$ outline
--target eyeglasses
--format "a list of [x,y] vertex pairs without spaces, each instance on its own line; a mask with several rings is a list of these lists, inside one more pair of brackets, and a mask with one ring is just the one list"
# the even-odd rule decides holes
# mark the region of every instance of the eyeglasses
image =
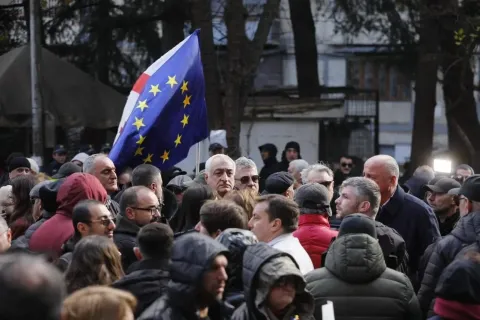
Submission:
[[342,165],[340,166],[345,167],[352,168],[353,164],[351,163],[347,163],[344,162],[340,164]]
[[235,179],[243,184],[248,184],[250,181],[250,179],[253,183],[257,183],[259,180],[259,175],[254,175],[250,176],[244,176],[239,179]]
[[131,209],[145,211],[149,211],[153,217],[156,213],[161,213],[162,207],[163,209],[164,204],[163,203],[156,207],[145,208],[135,207],[130,207]]
[[322,185],[326,187],[326,188],[331,187],[329,186],[333,183],[333,179],[332,181],[328,181],[318,182],[317,183]]
[[105,218],[103,219],[91,220],[90,223],[94,223],[97,222],[104,226],[104,227],[108,227],[111,223],[115,223],[114,219],[112,218],[107,218],[105,219]]

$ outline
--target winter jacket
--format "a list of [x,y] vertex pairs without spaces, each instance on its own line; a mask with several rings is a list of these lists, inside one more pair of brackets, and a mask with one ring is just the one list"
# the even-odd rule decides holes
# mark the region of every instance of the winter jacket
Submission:
[[412,275],[417,271],[420,259],[426,248],[438,238],[440,238],[440,234],[437,219],[431,208],[427,206],[424,202],[413,196],[405,193],[401,187],[397,187],[396,191],[386,204],[382,207],[377,215],[376,220],[395,230],[401,235],[405,242],[409,258],[409,271]]
[[62,245],[74,235],[74,229],[71,217],[75,205],[82,200],[91,199],[105,203],[107,196],[106,191],[97,178],[92,175],[85,173],[75,173],[66,178],[60,188],[57,197],[58,208],[54,216],[42,224],[32,236],[30,240],[30,251],[47,253],[54,260],[60,256]]
[[[203,276],[210,268],[212,262],[215,257],[221,254],[227,255],[228,251],[222,244],[206,236],[196,233],[188,233],[177,238],[173,245],[170,268],[170,281],[167,286],[166,293],[146,309],[137,320],[182,320],[199,319],[196,315],[197,309],[195,302],[196,296],[202,283]],[[217,301],[208,306],[209,320],[226,320],[224,303]]]
[[142,312],[144,311],[165,292],[169,279],[168,264],[168,260],[145,259],[145,260],[138,261],[131,265],[125,277],[113,283],[111,287],[131,292],[137,299],[137,306],[135,310],[135,317],[139,317]]
[[277,168],[278,162],[276,158],[278,151],[275,145],[269,143],[259,146],[260,153],[263,150],[269,152],[269,157],[264,160],[264,165],[259,174],[259,192],[262,192],[265,188],[265,182],[268,177],[273,173],[277,172]]
[[124,215],[119,215],[117,218],[116,229],[115,227],[113,238],[114,242],[118,249],[121,254],[122,264],[124,270],[127,270],[131,264],[137,261],[136,257],[133,250],[137,243],[136,238],[140,228],[134,221],[128,220]]
[[399,233],[394,229],[384,225],[381,222],[375,221],[375,225],[377,234],[377,238],[381,247],[387,267],[401,272],[409,276],[409,264],[409,259],[405,241]]
[[62,255],[55,262],[55,264],[60,271],[62,272],[66,272],[72,260],[72,256],[76,243],[81,239],[76,239],[75,237],[71,237],[62,247]]
[[275,238],[268,243],[271,247],[289,254],[294,258],[302,274],[306,274],[314,269],[312,261],[308,254],[302,246],[297,238],[293,236],[293,233],[286,233],[288,234],[283,234]]
[[321,307],[326,299],[333,302],[336,320],[377,319],[385,320],[389,319],[394,320],[402,319],[409,320],[422,319],[419,305],[410,281],[406,275],[386,267],[381,247],[376,239],[365,234],[347,234],[336,239],[330,247],[325,263],[325,268],[315,270],[306,276],[307,288],[312,294],[317,304],[315,312],[316,319],[322,319]]
[[292,234],[297,238],[298,238],[302,246],[306,251],[310,257],[313,264],[314,268],[320,268],[322,255],[327,251],[332,239],[337,236],[338,232],[330,229],[330,225],[327,218],[325,216],[318,214],[301,214],[299,218],[299,228]]
[[435,287],[442,272],[454,259],[463,248],[476,242],[476,238],[480,235],[480,212],[472,212],[461,218],[452,232],[437,243],[434,248],[426,268],[418,295],[419,302],[425,315],[432,314],[431,310]]
[[[264,243],[258,243],[247,248],[244,254],[243,261],[243,278],[245,301],[233,314],[232,320],[268,320],[263,309],[262,310],[256,298],[258,296],[267,296],[271,288],[257,285],[260,271],[262,268],[266,268],[267,272],[271,273],[272,282],[277,281],[280,277],[290,275],[300,277],[304,285],[304,280],[298,269],[287,270],[281,265],[271,265],[272,260],[281,257],[285,257],[292,260],[294,264],[298,266],[293,258],[288,254],[270,247]],[[314,320],[313,314],[314,310],[314,302],[311,295],[304,286],[297,293],[293,303],[294,308],[290,313],[287,319],[294,319],[296,314],[300,319]]]

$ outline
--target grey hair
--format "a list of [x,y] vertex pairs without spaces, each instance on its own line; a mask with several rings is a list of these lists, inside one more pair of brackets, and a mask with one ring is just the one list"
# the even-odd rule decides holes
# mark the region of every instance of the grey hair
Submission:
[[309,166],[308,162],[302,159],[297,159],[290,162],[290,164],[294,167],[296,172],[300,172],[300,173]]
[[378,212],[380,205],[381,196],[379,186],[372,180],[367,178],[361,177],[353,177],[345,180],[341,185],[340,190],[346,187],[350,187],[354,189],[356,195],[360,201],[368,201],[371,207],[371,211],[369,214],[373,219]]
[[227,161],[231,162],[234,166],[234,169],[236,165],[234,160],[229,157],[228,155],[222,154],[217,154],[212,156],[206,161],[205,168],[205,172],[210,173],[211,173],[211,168],[213,160],[220,158]]
[[93,174],[94,172],[95,162],[97,158],[99,158],[103,157],[108,158],[108,156],[104,154],[98,153],[100,154],[95,154],[91,155],[84,161],[82,169],[84,173],[86,173]]
[[423,165],[418,167],[417,167],[413,174],[414,177],[419,177],[424,178],[428,181],[431,181],[435,176],[435,174],[434,169],[427,165]]
[[381,154],[383,155],[377,155],[370,158],[366,161],[366,163],[370,161],[377,161],[382,163],[390,175],[393,176],[397,177],[397,182],[400,175],[400,172],[398,164],[396,160],[391,156]]
[[333,178],[333,171],[327,166],[321,163],[317,163],[309,166],[305,169],[301,171],[301,175],[302,183],[305,184],[309,183],[308,178],[307,180],[308,176],[311,172],[326,172],[329,176]]
[[240,157],[235,161],[236,171],[237,171],[242,168],[253,168],[257,169],[257,167],[254,161],[245,157]]

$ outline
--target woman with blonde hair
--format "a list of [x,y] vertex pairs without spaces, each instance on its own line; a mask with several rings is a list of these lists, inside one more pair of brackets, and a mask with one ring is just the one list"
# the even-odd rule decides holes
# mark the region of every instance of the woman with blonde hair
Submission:
[[225,200],[229,200],[233,202],[242,207],[247,214],[248,218],[247,221],[249,221],[253,214],[253,210],[256,204],[256,198],[258,194],[255,190],[249,189],[238,190],[234,190],[226,194],[223,199]]
[[93,235],[95,236],[88,236],[80,240],[75,246],[72,256],[72,260],[65,273],[65,277],[68,293],[72,293],[80,289],[93,285],[103,285],[108,286],[124,276],[124,272],[122,268],[120,253],[112,240],[106,237]]
[[61,320],[89,320],[93,319],[98,320],[134,320],[134,312],[137,302],[135,297],[131,294],[125,291],[102,286],[90,286],[77,291],[65,299],[63,306]]

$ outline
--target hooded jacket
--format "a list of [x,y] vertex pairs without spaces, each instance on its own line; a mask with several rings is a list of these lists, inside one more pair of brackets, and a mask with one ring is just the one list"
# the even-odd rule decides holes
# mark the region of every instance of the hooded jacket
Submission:
[[146,259],[133,263],[123,278],[113,283],[111,287],[131,292],[137,299],[137,306],[135,310],[135,317],[139,317],[143,311],[144,311],[165,292],[169,279],[170,279],[168,269],[168,260]]
[[463,248],[476,242],[477,237],[480,236],[480,212],[471,212],[459,220],[456,226],[451,233],[436,243],[434,247],[426,268],[418,294],[418,298],[422,309],[425,315],[432,314],[429,310],[431,310],[435,287],[442,272],[454,259]]
[[[243,279],[245,300],[246,302],[235,311],[231,320],[268,320],[261,307],[258,297],[266,297],[270,291],[270,287],[260,286],[258,285],[260,273],[263,268],[270,276],[273,283],[283,276],[292,275],[301,278],[301,282],[304,283],[302,275],[294,259],[288,254],[275,249],[269,246],[265,243],[259,243],[248,247],[244,254],[243,261]],[[296,315],[301,319],[309,319],[314,320],[313,314],[314,310],[314,302],[310,293],[304,287],[298,291],[293,303],[294,307],[293,313],[289,316],[289,320]],[[285,268],[281,265],[271,263],[278,258],[289,258],[298,268]]]
[[419,305],[410,281],[406,275],[386,267],[381,247],[376,239],[366,234],[347,234],[336,239],[329,249],[324,268],[314,270],[306,276],[307,288],[312,294],[317,303],[315,313],[316,319],[321,319],[321,306],[326,299],[333,302],[336,320],[377,319],[387,320],[410,319],[408,320],[422,319]]
[[[170,281],[166,290],[166,294],[158,299],[142,313],[138,320],[184,320],[197,319],[196,314],[197,310],[195,302],[199,287],[202,283],[203,275],[208,271],[214,259],[221,254],[227,255],[228,251],[222,244],[206,236],[196,233],[188,233],[177,238],[174,243],[172,252],[170,268]],[[223,315],[223,302],[216,301],[209,306],[209,320],[227,319]]]
[[279,170],[277,170],[278,162],[276,157],[278,152],[277,148],[274,144],[268,143],[260,146],[259,147],[260,152],[265,151],[269,152],[269,156],[267,159],[263,160],[264,164],[263,168],[260,170],[259,177],[259,191],[262,192],[265,188],[265,182],[268,177]]
[[330,229],[330,225],[327,218],[323,215],[319,214],[301,214],[299,218],[299,227],[293,234],[299,241],[310,257],[315,268],[320,268],[322,264],[322,256],[328,249],[333,238],[337,236],[338,232]]
[[58,191],[57,198],[58,208],[55,215],[51,218],[43,223],[32,236],[30,240],[30,250],[36,252],[41,252],[49,254],[51,258],[55,259],[59,257],[62,251],[62,245],[74,235],[74,229],[72,219],[72,212],[76,204],[83,200],[90,199],[99,201],[105,203],[107,197],[107,193],[97,178],[92,175],[85,173],[74,173],[65,180]]

